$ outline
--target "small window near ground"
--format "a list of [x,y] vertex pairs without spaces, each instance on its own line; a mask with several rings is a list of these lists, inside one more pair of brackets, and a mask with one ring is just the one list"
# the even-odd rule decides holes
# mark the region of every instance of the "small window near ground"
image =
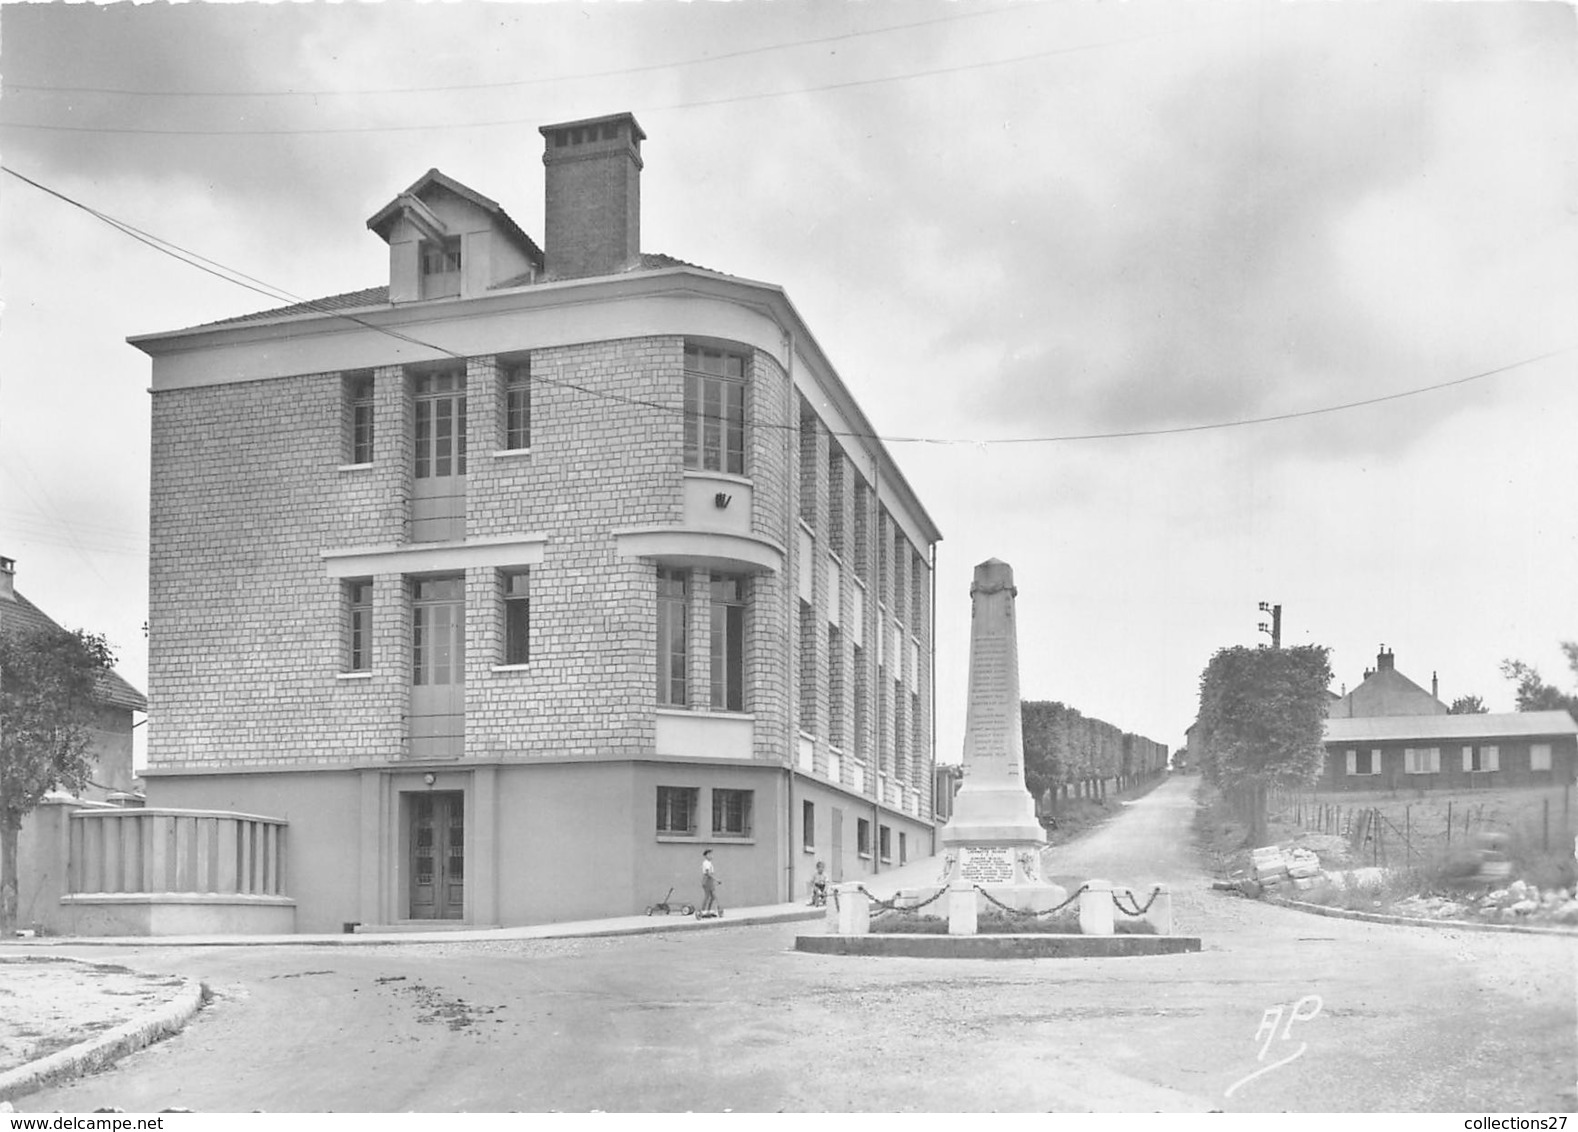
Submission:
[[866,819],[857,819],[857,851],[860,856],[868,858],[871,854],[871,837],[870,822]]
[[523,665],[530,662],[530,604],[529,569],[505,570],[502,575],[504,610],[504,664],[509,665]]
[[714,789],[712,793],[712,834],[718,837],[750,837],[752,830],[752,810],[753,792],[748,790]]
[[657,811],[656,830],[658,834],[674,836],[693,836],[697,833],[696,820],[699,792],[698,788],[658,786],[657,791]]
[[904,832],[900,832],[898,836],[899,854],[899,862],[901,865],[907,863],[907,837]]
[[802,810],[802,840],[803,848],[810,850],[815,848],[816,841],[815,834],[815,807],[812,801],[803,801]]
[[884,862],[891,862],[890,829],[887,825],[880,825],[878,831],[879,853],[880,859]]

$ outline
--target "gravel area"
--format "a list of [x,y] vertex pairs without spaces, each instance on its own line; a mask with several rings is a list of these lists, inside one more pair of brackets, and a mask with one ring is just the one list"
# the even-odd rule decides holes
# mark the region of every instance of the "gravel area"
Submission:
[[121,966],[89,963],[58,957],[32,956],[0,956],[0,1074],[89,1039],[175,997],[182,985],[180,977],[139,973]]

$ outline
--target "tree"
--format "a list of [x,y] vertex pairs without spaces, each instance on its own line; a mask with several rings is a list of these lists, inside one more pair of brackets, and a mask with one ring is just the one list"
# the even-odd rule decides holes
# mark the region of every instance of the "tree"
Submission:
[[1290,648],[1257,649],[1240,646],[1221,649],[1212,657],[1201,677],[1197,734],[1202,740],[1204,772],[1232,799],[1249,822],[1249,843],[1262,844],[1266,837],[1266,804],[1268,791],[1274,787],[1301,788],[1315,783],[1324,762],[1323,734],[1331,672],[1327,647],[1303,645]]
[[98,679],[115,661],[103,636],[50,629],[0,635],[0,939],[12,938],[18,901],[17,847],[21,821],[51,791],[63,786],[75,792],[84,789],[92,767],[91,734],[98,707],[95,694]]
[[1468,714],[1480,714],[1487,713],[1488,709],[1479,695],[1464,695],[1456,698],[1449,709],[1449,714],[1459,715]]
[[[1538,671],[1520,660],[1504,659],[1501,664],[1502,676],[1516,684],[1516,705],[1519,712],[1566,710],[1578,721],[1578,693],[1568,695],[1551,685],[1545,684]],[[1578,682],[1578,641],[1561,642],[1560,647],[1573,671],[1574,679]]]

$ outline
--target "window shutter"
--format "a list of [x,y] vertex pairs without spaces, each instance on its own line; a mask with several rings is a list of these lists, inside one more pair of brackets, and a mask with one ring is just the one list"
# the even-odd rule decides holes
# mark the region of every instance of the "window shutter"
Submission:
[[1462,749],[1462,770],[1467,771],[1472,771],[1472,758],[1473,748],[1466,744]]
[[1381,772],[1381,749],[1372,749],[1370,762],[1369,773],[1373,775],[1379,775]]
[[1486,755],[1484,769],[1490,771],[1494,771],[1499,769],[1499,747],[1495,745],[1491,745],[1485,748]]
[[1356,764],[1357,752],[1351,749],[1346,751],[1347,773],[1349,776],[1357,774],[1357,768]]
[[1429,748],[1429,764],[1428,768],[1429,772],[1434,773],[1440,772],[1440,748]]

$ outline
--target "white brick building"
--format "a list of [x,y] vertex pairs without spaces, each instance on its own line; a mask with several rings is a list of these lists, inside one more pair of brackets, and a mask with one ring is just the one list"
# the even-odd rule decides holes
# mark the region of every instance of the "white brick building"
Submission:
[[494,202],[432,170],[367,222],[391,250],[388,286],[132,341],[153,358],[149,804],[247,812],[285,818],[285,884],[301,931],[429,918],[509,925],[637,911],[675,886],[677,899],[698,899],[700,849],[712,847],[728,904],[801,899],[815,859],[850,877],[932,851],[932,555],[938,532],[782,290],[640,252],[641,127],[625,114],[545,128],[547,251],[541,251]]

